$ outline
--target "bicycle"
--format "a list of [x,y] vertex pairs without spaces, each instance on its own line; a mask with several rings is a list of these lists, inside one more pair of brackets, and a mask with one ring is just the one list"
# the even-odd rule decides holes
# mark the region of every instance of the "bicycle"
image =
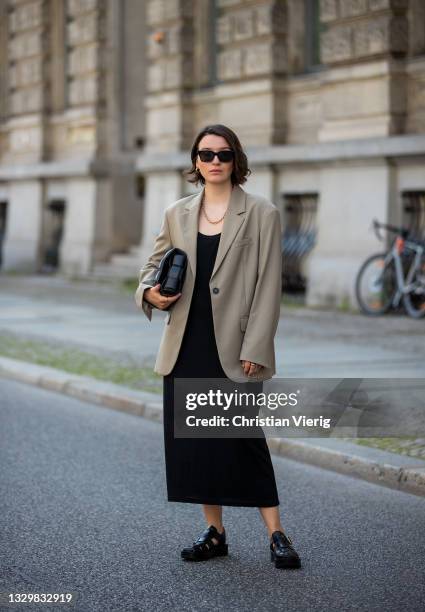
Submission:
[[410,230],[379,222],[374,218],[373,228],[378,239],[382,241],[383,237],[380,233],[380,228],[396,234],[388,252],[372,255],[363,263],[357,275],[355,283],[355,290],[357,301],[362,312],[368,315],[380,315],[398,307],[401,300],[407,314],[412,317],[418,319],[425,316],[425,241],[413,236]]

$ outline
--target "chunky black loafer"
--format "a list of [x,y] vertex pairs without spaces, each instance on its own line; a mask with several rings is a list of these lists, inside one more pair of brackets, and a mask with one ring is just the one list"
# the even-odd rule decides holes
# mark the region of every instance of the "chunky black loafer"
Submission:
[[272,533],[270,544],[271,561],[274,561],[276,568],[290,569],[295,568],[300,568],[301,564],[300,557],[293,547],[292,539],[281,531],[276,531]]
[[[226,536],[224,528],[222,534],[219,533],[214,525],[210,525],[196,540],[191,547],[185,548],[181,551],[181,556],[184,560],[193,561],[200,561],[209,559],[218,556],[223,556],[228,554],[228,546],[226,542]],[[213,541],[213,537],[217,540],[218,544]]]

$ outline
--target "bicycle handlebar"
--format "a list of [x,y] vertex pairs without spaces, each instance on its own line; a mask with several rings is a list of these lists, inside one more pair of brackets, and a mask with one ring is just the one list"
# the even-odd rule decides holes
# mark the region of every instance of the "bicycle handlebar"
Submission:
[[379,231],[380,227],[381,228],[394,233],[399,234],[405,239],[409,238],[410,230],[402,227],[397,227],[390,224],[380,223],[377,219],[373,219],[373,228],[375,233],[379,240],[384,240]]

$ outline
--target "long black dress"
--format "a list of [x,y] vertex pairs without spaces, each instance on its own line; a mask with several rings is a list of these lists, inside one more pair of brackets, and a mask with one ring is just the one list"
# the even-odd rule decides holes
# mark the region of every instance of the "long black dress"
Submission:
[[173,370],[163,378],[164,438],[168,501],[235,506],[266,507],[279,505],[279,501],[272,462],[265,438],[174,438],[174,377],[191,378],[227,378],[219,359],[214,330],[209,282],[214,265],[221,234],[207,235],[198,232],[196,275],[193,294],[187,322],[178,357]]

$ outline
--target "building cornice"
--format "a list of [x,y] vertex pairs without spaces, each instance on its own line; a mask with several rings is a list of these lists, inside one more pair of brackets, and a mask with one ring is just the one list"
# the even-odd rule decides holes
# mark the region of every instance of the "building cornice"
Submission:
[[[402,158],[425,158],[425,135],[403,135],[378,138],[338,141],[297,145],[280,145],[244,148],[248,158],[250,167],[271,165],[310,164],[322,164],[328,162],[369,159]],[[181,151],[173,152],[156,152],[136,154],[114,158],[109,160],[88,158],[23,164],[0,165],[0,181],[77,177],[106,177],[112,174],[122,174],[164,172],[171,170],[180,171],[189,167],[190,153]]]

